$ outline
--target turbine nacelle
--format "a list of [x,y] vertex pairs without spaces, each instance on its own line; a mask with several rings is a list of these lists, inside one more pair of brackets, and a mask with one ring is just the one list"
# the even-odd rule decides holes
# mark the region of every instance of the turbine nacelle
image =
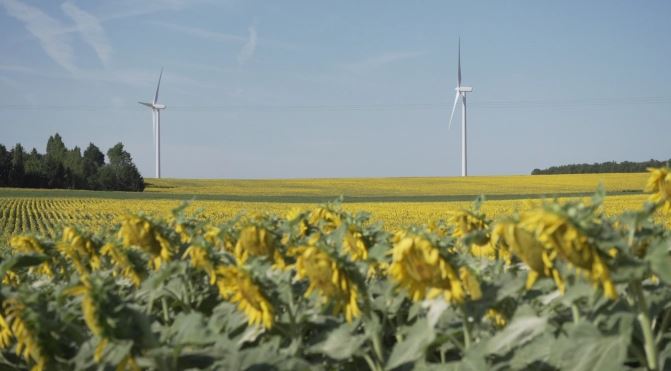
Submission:
[[166,109],[167,107],[166,105],[162,104],[157,104],[145,102],[137,102],[140,104],[144,105],[153,109],[158,110]]
[[473,88],[471,87],[461,86],[454,89],[458,92],[466,93],[464,92],[472,92],[473,90]]

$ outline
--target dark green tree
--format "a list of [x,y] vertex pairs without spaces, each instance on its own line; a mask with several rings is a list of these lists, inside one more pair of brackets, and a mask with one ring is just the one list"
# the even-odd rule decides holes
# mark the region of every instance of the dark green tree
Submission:
[[32,188],[45,188],[48,182],[47,177],[46,164],[44,160],[44,155],[39,154],[34,147],[31,152],[26,156],[24,165],[25,171],[25,179],[24,186]]
[[11,152],[11,166],[9,174],[9,185],[15,187],[23,187],[24,185],[25,170],[24,165],[24,157],[25,155],[23,146],[18,142]]
[[67,154],[67,149],[61,137],[57,132],[54,136],[50,136],[47,142],[46,155],[48,160],[55,160],[58,162],[63,162],[66,152]]
[[5,186],[9,185],[9,178],[11,166],[12,161],[10,153],[5,146],[0,144],[0,186]]
[[534,175],[571,174],[598,173],[622,173],[645,172],[647,168],[653,167],[656,168],[667,165],[667,162],[650,159],[652,160],[641,162],[635,162],[625,161],[620,163],[612,161],[602,163],[584,164],[572,164],[557,166],[553,166],[546,169],[534,169],[531,174]]
[[119,143],[108,150],[107,155],[109,163],[101,168],[99,175],[99,183],[106,189],[112,189],[108,187],[113,184],[113,189],[129,191],[144,191],[144,182],[143,178],[132,161],[131,155],[123,149],[123,143]]
[[108,150],[109,163],[105,165],[105,155],[91,142],[83,153],[79,147],[68,149],[58,133],[48,138],[46,153],[41,155],[35,148],[28,155],[19,143],[9,153],[5,147],[0,145],[0,186],[6,186],[40,188],[61,188],[76,189],[140,191],[144,190],[144,180],[133,163],[131,155],[125,151],[121,142]]
[[98,182],[99,178],[98,173],[100,169],[105,163],[105,157],[98,147],[91,142],[83,154],[83,175],[87,183],[85,188],[90,189],[98,189]]

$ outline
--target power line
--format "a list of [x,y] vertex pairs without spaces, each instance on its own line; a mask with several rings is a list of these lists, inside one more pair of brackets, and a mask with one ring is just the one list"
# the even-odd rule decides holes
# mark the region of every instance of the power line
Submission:
[[[284,111],[295,112],[361,111],[436,110],[451,110],[450,102],[440,103],[399,103],[377,104],[317,105],[188,105],[181,106],[177,105],[167,107],[172,111],[197,112],[228,111],[265,112],[280,112]],[[471,104],[477,107],[488,109],[528,109],[551,108],[566,108],[612,106],[649,105],[671,104],[671,97],[629,97],[625,98],[601,98],[567,99],[521,100],[508,100],[472,101]],[[137,111],[142,108],[134,105],[99,105],[43,105],[21,104],[5,104],[0,106],[0,111]]]

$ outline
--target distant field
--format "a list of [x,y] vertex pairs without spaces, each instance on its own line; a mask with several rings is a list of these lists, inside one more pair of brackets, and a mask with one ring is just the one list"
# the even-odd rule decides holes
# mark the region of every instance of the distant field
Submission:
[[201,194],[250,195],[267,196],[336,196],[342,194],[348,196],[446,196],[488,194],[486,195],[552,194],[592,192],[601,181],[609,192],[640,192],[647,178],[647,173],[624,173],[622,174],[592,174],[529,176],[443,177],[379,178],[300,179],[274,180],[199,180],[177,179],[148,179],[146,192]]
[[55,190],[0,189],[0,197],[37,197],[131,199],[214,200],[254,202],[277,202],[316,203],[328,201],[342,195],[350,202],[417,202],[468,201],[479,195],[486,195],[489,199],[498,200],[562,196],[580,196],[592,193],[601,182],[610,195],[629,194],[640,194],[647,178],[646,173],[626,173],[622,174],[595,174],[573,175],[473,177],[397,178],[306,179],[267,180],[223,180],[147,179],[147,188],[143,193],[121,192],[106,192]]
[[593,193],[599,183],[604,185],[608,194],[605,211],[610,214],[639,207],[648,198],[641,193],[648,174],[591,174],[586,175],[514,176],[451,178],[318,179],[276,180],[204,180],[148,179],[149,186],[145,193],[100,192],[57,190],[0,189],[0,240],[16,233],[38,233],[53,237],[61,224],[75,224],[93,227],[115,224],[123,215],[140,211],[155,215],[166,215],[184,200],[191,200],[190,213],[202,208],[202,215],[217,223],[231,218],[241,212],[255,213],[266,212],[283,214],[294,208],[308,208],[341,195],[345,195],[345,208],[351,211],[371,211],[373,221],[382,221],[390,230],[413,224],[423,224],[447,217],[451,211],[467,207],[478,194],[486,195],[488,199],[483,210],[494,217],[521,208],[529,199],[543,197],[580,197]]

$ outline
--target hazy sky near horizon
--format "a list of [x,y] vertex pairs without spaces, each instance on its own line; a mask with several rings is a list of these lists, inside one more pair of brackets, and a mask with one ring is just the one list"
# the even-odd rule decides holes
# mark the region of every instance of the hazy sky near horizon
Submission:
[[183,0],[53,1],[0,0],[0,143],[10,147],[17,143],[44,152],[48,136],[58,131],[69,147],[95,143],[105,151],[121,140],[146,178],[154,175],[154,154],[150,111],[136,102],[151,100],[161,66],[165,67],[159,101],[169,106],[162,116],[162,169],[164,177],[201,178],[367,177],[380,176],[452,176],[460,174],[460,111],[450,131],[447,127],[456,84],[457,40],[461,34],[463,81],[475,89],[469,96],[469,170],[472,175],[527,174],[534,168],[567,163],[659,159],[670,159],[671,115],[671,1],[342,1],[338,2],[302,1]]

